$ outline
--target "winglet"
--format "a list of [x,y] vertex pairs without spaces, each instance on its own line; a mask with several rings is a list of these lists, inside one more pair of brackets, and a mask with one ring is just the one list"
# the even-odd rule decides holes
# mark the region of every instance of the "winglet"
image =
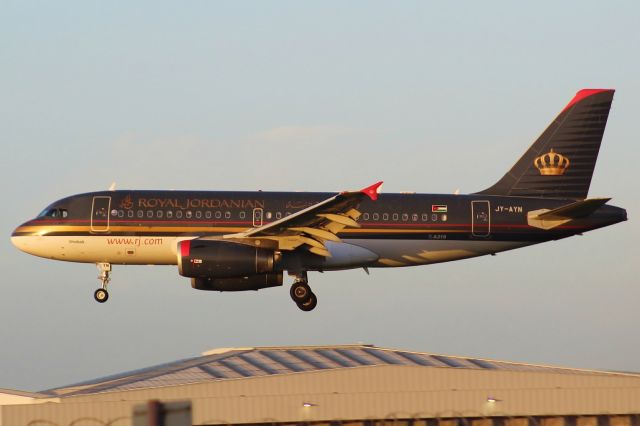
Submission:
[[373,201],[377,200],[379,194],[381,190],[381,187],[384,181],[380,181],[370,186],[360,190],[359,192],[363,193],[369,197]]

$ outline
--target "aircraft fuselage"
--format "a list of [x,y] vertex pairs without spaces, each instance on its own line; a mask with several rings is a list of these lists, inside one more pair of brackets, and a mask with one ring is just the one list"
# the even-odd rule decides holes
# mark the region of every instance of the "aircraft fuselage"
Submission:
[[[177,242],[187,239],[222,236],[267,224],[315,204],[333,195],[329,193],[180,191],[106,191],[76,195],[54,202],[37,217],[18,227],[12,235],[12,242],[23,251],[45,258],[75,262],[123,264],[177,264]],[[338,234],[342,242],[367,250],[373,255],[352,256],[353,260],[324,258],[308,253],[284,254],[282,266],[286,270],[294,263],[306,270],[325,270],[361,267],[392,267],[437,263],[495,253],[541,242],[560,239],[626,220],[626,210],[605,204],[590,216],[543,230],[530,220],[530,213],[544,209],[552,210],[575,200],[475,195],[402,194],[381,194],[376,202],[366,199],[360,205],[359,228],[348,228]],[[332,244],[334,250],[340,249],[338,244]]]

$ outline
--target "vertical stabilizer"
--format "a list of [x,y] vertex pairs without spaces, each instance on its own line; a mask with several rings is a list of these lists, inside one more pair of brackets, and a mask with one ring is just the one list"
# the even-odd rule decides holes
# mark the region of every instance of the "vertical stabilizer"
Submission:
[[493,186],[478,193],[489,195],[522,196],[553,198],[585,199],[587,196],[615,90],[607,89],[584,89],[579,91],[542,134],[515,164],[508,173]]

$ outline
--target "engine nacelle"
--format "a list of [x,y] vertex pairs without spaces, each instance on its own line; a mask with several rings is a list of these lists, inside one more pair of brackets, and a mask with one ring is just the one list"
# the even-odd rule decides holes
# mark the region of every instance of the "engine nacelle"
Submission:
[[281,271],[280,273],[271,273],[244,277],[226,278],[191,278],[191,287],[198,290],[215,291],[238,291],[257,290],[270,287],[280,286],[283,282],[283,275]]
[[183,276],[194,278],[234,278],[273,273],[280,253],[273,250],[224,240],[185,240],[178,243],[178,261],[179,273]]

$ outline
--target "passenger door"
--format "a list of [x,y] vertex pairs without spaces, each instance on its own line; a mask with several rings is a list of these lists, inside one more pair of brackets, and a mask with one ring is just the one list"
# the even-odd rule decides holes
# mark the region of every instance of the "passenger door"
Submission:
[[90,225],[91,232],[96,233],[101,233],[110,231],[109,230],[110,208],[111,196],[94,196],[93,198],[91,214]]
[[490,234],[491,221],[490,210],[490,201],[472,201],[471,205],[472,215],[472,235],[476,237],[488,237]]

